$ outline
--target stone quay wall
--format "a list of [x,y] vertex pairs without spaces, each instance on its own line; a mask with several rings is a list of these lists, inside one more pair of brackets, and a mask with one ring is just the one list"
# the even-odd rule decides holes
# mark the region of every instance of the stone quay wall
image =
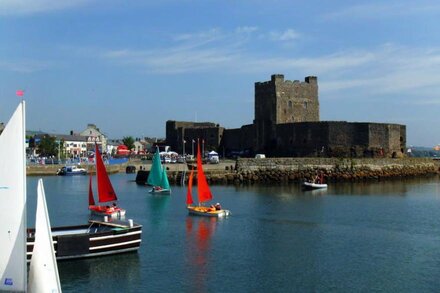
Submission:
[[438,174],[440,169],[440,163],[430,159],[422,158],[382,159],[358,158],[271,158],[267,159],[237,159],[236,169],[239,181],[244,182],[277,182],[290,181],[297,182],[313,178],[319,173],[323,174],[326,181],[334,182],[339,181],[350,181],[379,180],[387,178],[406,177],[422,176]]
[[[326,182],[382,180],[397,178],[424,176],[430,176],[440,173],[440,162],[425,158],[380,159],[364,158],[278,158],[254,159],[238,158],[234,166],[227,166],[223,170],[215,169],[211,169],[205,170],[205,174],[209,182],[219,184],[261,183],[300,182],[314,178],[318,173],[322,173]],[[178,184],[183,182],[187,182],[189,173],[178,172],[169,170],[168,174],[170,182]],[[149,171],[144,171],[146,176]],[[197,172],[194,177],[197,178]]]

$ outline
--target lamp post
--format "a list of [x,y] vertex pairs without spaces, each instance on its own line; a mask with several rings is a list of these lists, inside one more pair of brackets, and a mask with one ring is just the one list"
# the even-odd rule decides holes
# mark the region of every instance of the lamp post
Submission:
[[185,157],[185,146],[186,142],[184,138],[183,141],[183,155],[182,153],[183,157]]
[[192,139],[192,155],[194,158],[194,145],[195,141],[196,140]]

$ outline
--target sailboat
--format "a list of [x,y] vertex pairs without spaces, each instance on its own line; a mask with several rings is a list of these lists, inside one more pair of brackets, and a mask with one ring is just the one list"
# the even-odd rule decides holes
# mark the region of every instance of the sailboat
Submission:
[[52,241],[52,236],[50,222],[47,208],[43,183],[42,179],[38,180],[37,195],[36,228],[35,239],[33,251],[33,256],[30,263],[28,288],[30,292],[61,292],[61,288],[58,271],[54,248]]
[[91,214],[106,216],[124,216],[126,211],[116,206],[117,197],[110,180],[100,153],[97,144],[95,144],[95,154],[96,170],[96,174],[98,189],[98,197],[100,203],[113,202],[113,206],[105,205],[96,205],[94,200],[91,176],[89,182],[89,210],[93,213]]
[[[39,292],[61,292],[58,271],[56,267],[50,233],[50,225],[45,204],[44,194],[38,197],[37,204],[36,222],[39,228],[38,236],[36,240],[35,260],[29,270],[30,279],[27,283],[27,263],[26,212],[26,171],[25,148],[25,102],[22,100],[0,136],[0,189],[0,202],[7,207],[0,215],[0,241],[1,245],[0,256],[0,291]],[[46,270],[42,266],[41,260],[47,265]],[[50,288],[42,291],[41,288]],[[47,285],[49,287],[41,287]]]
[[221,217],[228,216],[231,212],[222,208],[219,203],[218,203],[209,207],[203,206],[203,203],[207,202],[213,199],[213,197],[208,184],[203,170],[201,157],[200,146],[198,141],[197,150],[197,193],[199,204],[195,207],[192,196],[192,188],[193,182],[194,170],[191,170],[187,190],[187,197],[186,201],[187,207],[189,214],[196,215],[212,217]]
[[171,190],[166,172],[166,168],[162,164],[160,158],[159,150],[157,149],[153,157],[152,166],[148,175],[147,184],[153,186],[149,192],[155,194],[171,194]]
[[[130,252],[137,251],[141,245],[142,225],[134,223],[132,219],[126,221],[115,219],[110,220],[104,216],[104,220],[89,219],[89,223],[82,225],[59,227],[54,227],[51,229],[52,235],[53,248],[55,252],[56,259],[71,259],[93,257]],[[116,201],[113,189],[109,180],[101,157],[98,150],[96,151],[98,185],[98,191],[108,195],[113,195]],[[32,261],[35,255],[39,250],[36,246],[40,228],[38,225],[37,229],[27,229],[27,261]],[[90,206],[94,206],[96,214],[113,215],[107,207],[101,207],[94,204],[91,181],[90,179],[89,192],[89,200]],[[119,214],[125,214],[125,210],[119,211],[115,209],[113,212]],[[104,181],[104,188],[99,184],[100,180]],[[40,292],[51,292],[46,290]]]

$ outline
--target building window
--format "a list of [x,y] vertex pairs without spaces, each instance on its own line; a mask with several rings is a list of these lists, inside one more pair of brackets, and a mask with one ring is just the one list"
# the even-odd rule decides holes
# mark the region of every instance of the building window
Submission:
[[288,103],[288,107],[291,109],[293,106],[292,100],[291,102],[289,99]]
[[304,102],[303,105],[304,109],[307,109],[308,105],[307,102]]

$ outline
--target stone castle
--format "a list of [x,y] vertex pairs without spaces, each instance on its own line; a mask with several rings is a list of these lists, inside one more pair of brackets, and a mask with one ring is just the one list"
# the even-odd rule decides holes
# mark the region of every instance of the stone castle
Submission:
[[194,147],[192,140],[203,139],[205,148],[210,150],[215,149],[221,154],[228,155],[234,154],[245,156],[252,156],[257,153],[263,153],[272,157],[293,156],[314,157],[318,156],[327,157],[395,157],[403,155],[406,144],[406,125],[366,122],[320,121],[317,77],[311,76],[306,77],[304,82],[285,80],[282,74],[274,74],[269,81],[255,83],[255,117],[253,123],[236,129],[225,129],[218,124],[206,122],[202,123],[189,122],[167,121],[166,126],[166,140],[172,149],[182,153],[185,147],[185,153],[191,153]]

